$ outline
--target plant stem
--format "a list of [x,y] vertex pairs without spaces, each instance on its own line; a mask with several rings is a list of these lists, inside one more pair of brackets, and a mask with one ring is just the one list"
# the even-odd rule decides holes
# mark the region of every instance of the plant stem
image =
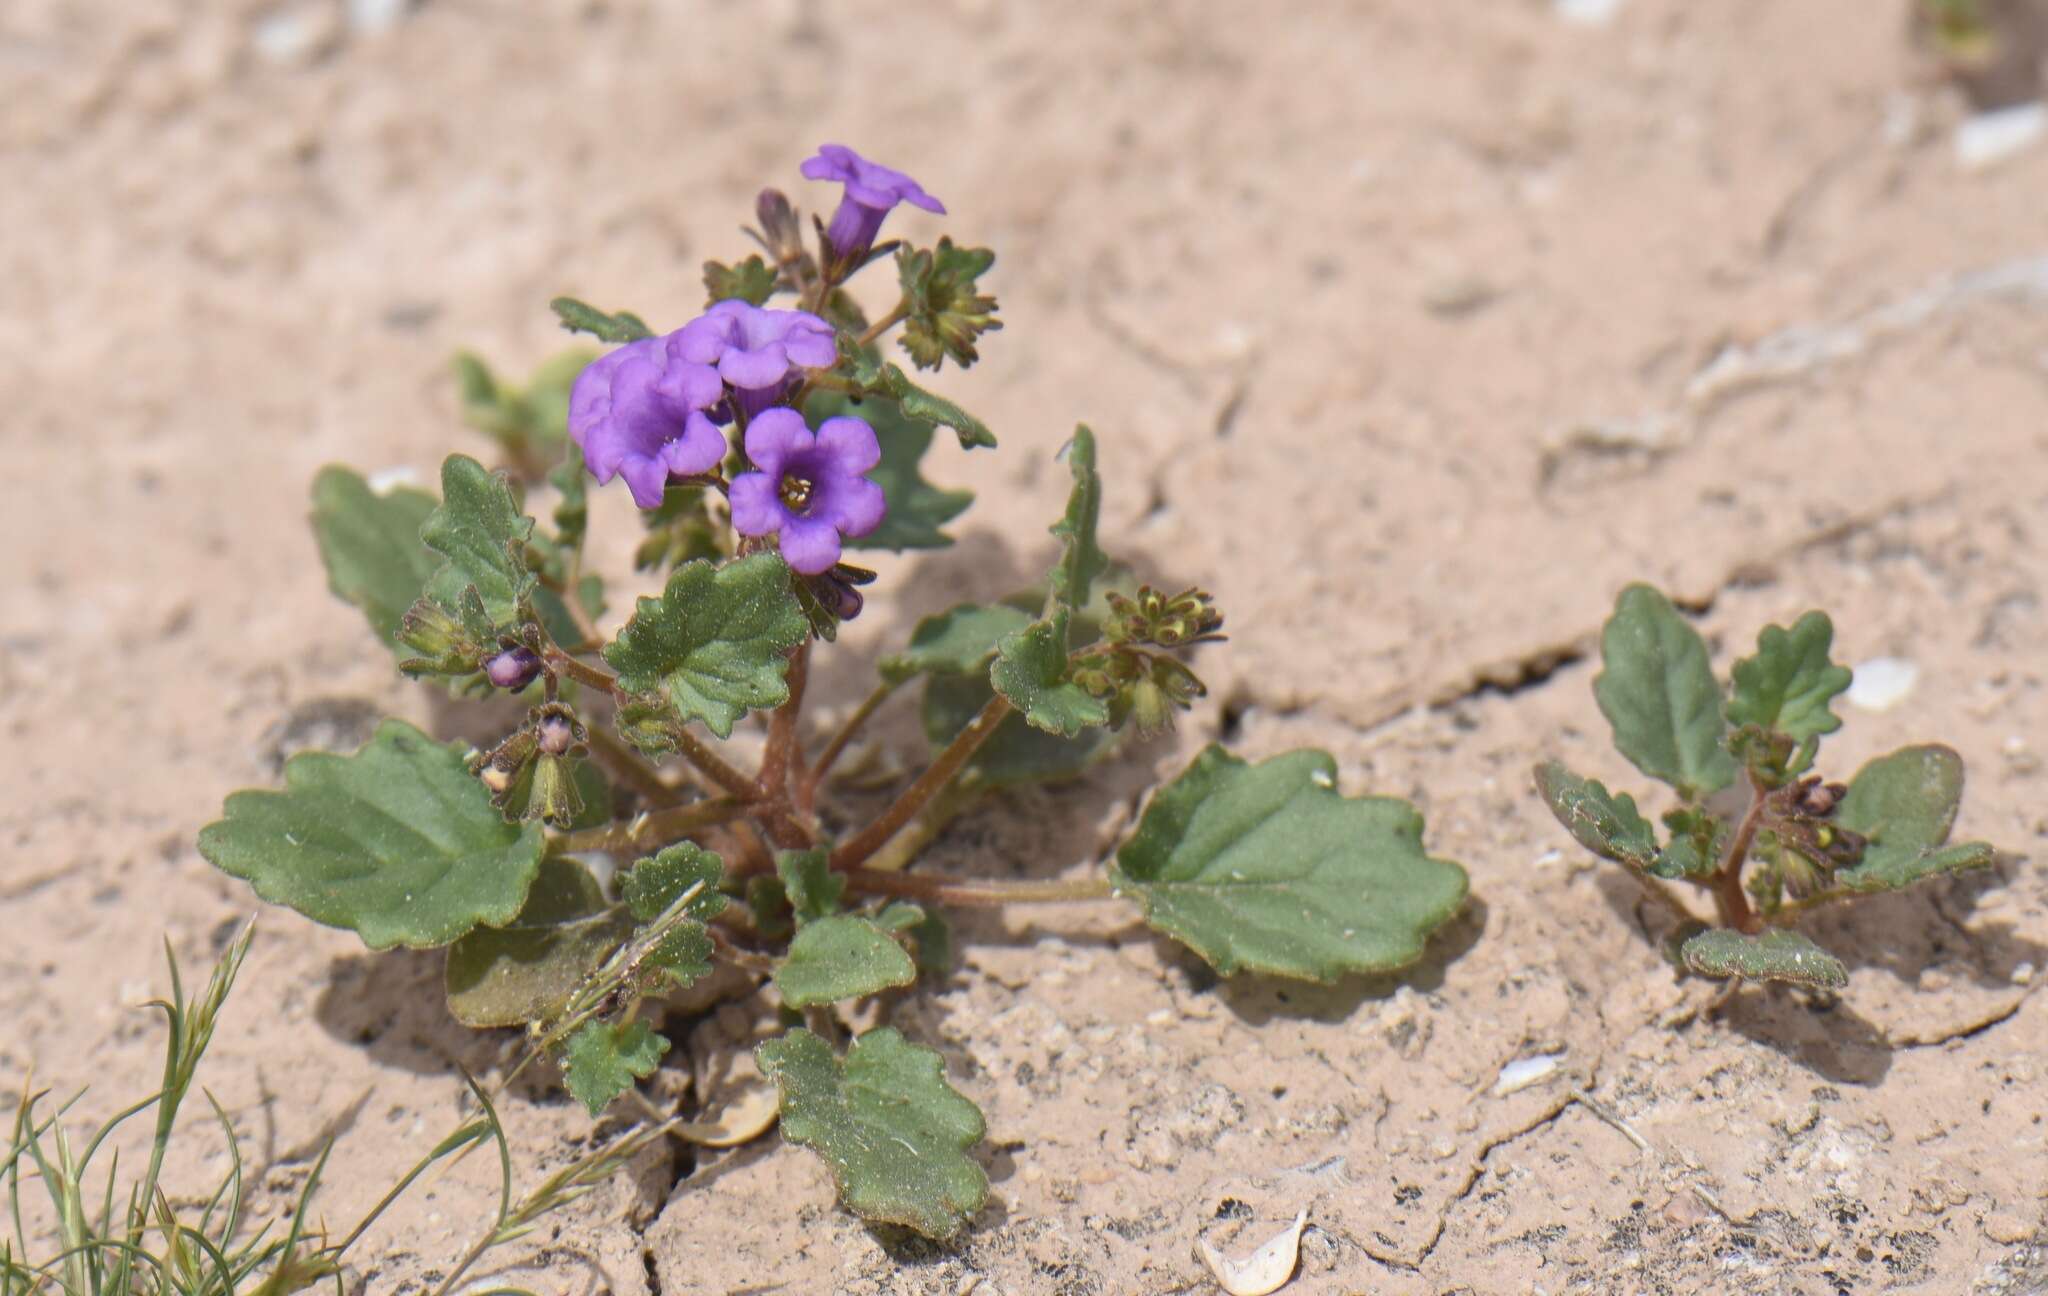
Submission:
[[877,686],[842,725],[798,787],[797,798],[799,806],[807,810],[815,804],[816,795],[826,776],[863,725],[899,687],[898,683],[886,681]]
[[952,781],[1012,710],[1010,703],[999,693],[992,696],[970,724],[958,734],[919,777],[878,818],[835,850],[830,861],[834,870],[844,871],[860,866],[912,818],[937,793]]
[[867,861],[865,867],[872,871],[902,872],[958,817],[976,804],[986,790],[977,780],[965,779],[956,781],[933,798],[917,816],[893,837]]
[[752,799],[756,792],[755,781],[725,761],[679,723],[668,731],[668,736],[676,745],[677,751],[699,771],[726,793],[745,799]]
[[609,672],[584,662],[559,648],[550,647],[544,654],[544,663],[549,670],[607,693],[614,693],[616,677]]
[[909,303],[907,299],[899,299],[897,305],[886,315],[874,323],[856,339],[856,346],[864,347],[872,343],[883,334],[906,318],[909,310]]
[[671,843],[696,830],[730,822],[749,812],[749,804],[739,798],[729,796],[698,801],[638,816],[634,819],[568,833],[558,839],[563,853],[597,851],[637,853],[642,850]]
[[956,879],[853,867],[842,873],[853,892],[964,906],[998,906],[1016,903],[1052,903],[1096,901],[1114,898],[1116,893],[1107,877],[1036,881],[984,879]]
[[789,697],[771,715],[767,741],[756,782],[759,796],[770,803],[785,801],[792,773],[802,780],[802,757],[798,734],[798,724],[807,684],[810,644],[808,639],[790,656],[787,675]]
[[1762,819],[1765,806],[1765,790],[1749,775],[1751,799],[1714,877],[1714,895],[1721,924],[1747,934],[1755,934],[1762,925],[1750,905],[1742,884],[1742,868]]
[[663,780],[653,766],[603,728],[593,726],[588,728],[590,746],[599,762],[616,777],[629,785],[654,805],[661,807],[674,806],[680,802],[680,792]]

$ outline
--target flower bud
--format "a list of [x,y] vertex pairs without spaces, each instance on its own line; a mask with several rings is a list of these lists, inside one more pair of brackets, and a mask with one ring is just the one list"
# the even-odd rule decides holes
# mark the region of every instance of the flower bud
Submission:
[[524,646],[516,645],[504,649],[487,660],[484,665],[484,673],[494,686],[511,691],[518,691],[531,683],[541,671],[541,661],[537,654]]

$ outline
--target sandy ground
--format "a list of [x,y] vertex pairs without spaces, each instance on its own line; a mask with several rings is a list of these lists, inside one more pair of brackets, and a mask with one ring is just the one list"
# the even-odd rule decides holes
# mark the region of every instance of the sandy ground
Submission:
[[[983,493],[958,549],[890,565],[857,635],[814,676],[814,694],[852,703],[874,654],[954,597],[997,594],[1045,561],[1064,474],[1049,457],[1077,418],[1104,436],[1109,545],[1165,579],[1207,581],[1231,616],[1232,641],[1204,659],[1215,694],[1175,741],[1132,754],[1091,787],[1034,795],[961,822],[932,866],[1044,876],[1098,857],[1148,780],[1218,734],[1249,756],[1312,743],[1337,754],[1346,787],[1414,797],[1434,850],[1471,868],[1474,904],[1411,976],[1326,990],[1215,978],[1114,911],[1037,910],[965,920],[959,975],[891,1010],[989,1116],[993,1202],[968,1235],[943,1248],[871,1233],[835,1209],[821,1164],[778,1143],[647,1164],[513,1255],[505,1279],[546,1292],[1146,1293],[1209,1290],[1195,1238],[1242,1250],[1308,1208],[1298,1293],[2048,1291],[2048,887],[2040,868],[2048,467],[2048,148],[1968,170],[1949,145],[1965,107],[1908,45],[1902,3],[1631,0],[1609,26],[1564,22],[1545,4],[672,3],[183,4],[8,0],[0,26],[0,446],[5,446],[0,701],[9,754],[0,813],[0,1084],[93,1082],[96,1113],[153,1084],[158,1036],[134,1004],[163,988],[160,937],[195,971],[255,905],[191,847],[227,790],[274,779],[280,740],[345,742],[368,713],[449,725],[325,592],[304,518],[306,482],[323,462],[431,470],[460,445],[445,358],[464,345],[517,372],[562,344],[542,303],[564,290],[674,325],[697,307],[699,262],[732,253],[753,192],[832,138],[912,170],[954,210],[945,230],[996,249],[1006,329],[953,391],[1002,433],[998,454],[934,453],[930,475]],[[1845,658],[1909,658],[1919,682],[1897,707],[1853,715],[1832,750],[1839,768],[1923,736],[1953,742],[1973,769],[1961,830],[2011,851],[1994,873],[1864,905],[1811,927],[1855,969],[1838,1004],[1748,989],[1716,1020],[1660,960],[1631,887],[1582,861],[1528,790],[1540,754],[1610,779],[1628,776],[1592,706],[1586,644],[1621,583],[1642,577],[1697,606],[1724,668],[1764,621],[1830,607]],[[324,1213],[343,1227],[458,1116],[457,1063],[489,1073],[507,1045],[447,1018],[430,956],[365,957],[351,936],[267,913],[209,1074],[280,1207],[324,1132],[340,1131]],[[379,1226],[351,1273],[356,1290],[417,1291],[481,1226],[490,1184],[481,1161],[431,1183]],[[525,1172],[560,1162],[601,1131],[557,1094],[531,1089],[507,1110]],[[1557,1055],[1547,1082],[1497,1097],[1502,1065]],[[219,1167],[195,1112],[190,1180]],[[902,716],[882,734],[904,761],[917,746]]]

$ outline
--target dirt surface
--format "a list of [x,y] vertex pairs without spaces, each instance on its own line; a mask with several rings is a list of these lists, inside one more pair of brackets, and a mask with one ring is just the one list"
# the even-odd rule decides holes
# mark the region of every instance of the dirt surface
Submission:
[[[1949,141],[1967,108],[1907,43],[1904,4],[1630,1],[1609,25],[1566,22],[1548,5],[928,3],[184,4],[9,0],[0,20],[0,368],[6,472],[0,695],[10,753],[0,814],[0,1088],[92,1081],[91,1113],[153,1086],[159,1038],[135,1003],[164,988],[160,937],[196,972],[255,903],[192,850],[228,790],[271,782],[286,746],[350,744],[384,711],[450,731],[428,692],[396,682],[353,611],[328,597],[304,520],[307,481],[327,461],[430,473],[461,432],[445,360],[464,346],[517,373],[563,344],[542,304],[559,291],[680,323],[766,181],[821,204],[794,168],[819,140],[843,140],[912,171],[953,209],[943,229],[994,249],[1006,328],[970,375],[941,384],[1000,431],[995,455],[936,450],[929,475],[982,493],[956,550],[886,565],[881,596],[811,687],[850,705],[875,654],[953,598],[1000,593],[1044,561],[1065,475],[1050,457],[1077,418],[1103,435],[1108,545],[1166,580],[1205,580],[1231,616],[1232,641],[1203,659],[1215,693],[1175,741],[1133,753],[1094,784],[996,805],[958,824],[931,867],[1042,877],[1100,857],[1148,780],[1218,735],[1247,756],[1313,743],[1337,755],[1345,788],[1414,797],[1434,852],[1468,864],[1475,900],[1411,975],[1327,990],[1216,978],[1109,907],[966,918],[957,977],[888,1010],[988,1115],[992,1204],[960,1241],[940,1247],[868,1231],[837,1210],[821,1163],[775,1142],[640,1166],[497,1271],[540,1292],[1144,1293],[1211,1290],[1195,1239],[1241,1253],[1308,1208],[1297,1293],[2043,1292],[2048,1280],[2048,892],[2041,866],[2048,564],[2048,148],[1965,169]],[[1659,959],[1655,910],[1572,848],[1528,788],[1540,755],[1633,785],[1591,702],[1588,639],[1625,581],[1652,579],[1700,612],[1723,669],[1764,622],[1825,604],[1847,660],[1910,659],[1918,683],[1890,710],[1854,711],[1831,751],[1840,769],[1920,737],[1952,742],[1973,770],[1959,833],[2006,849],[1996,871],[1816,919],[1809,930],[1854,967],[1838,1002],[1745,988],[1719,1017]],[[325,1132],[341,1130],[323,1213],[343,1228],[460,1114],[459,1063],[488,1076],[510,1045],[447,1018],[431,956],[366,956],[352,937],[268,912],[209,1072],[278,1210]],[[482,1158],[430,1183],[386,1220],[350,1272],[357,1290],[417,1291],[483,1224],[491,1182]],[[523,1174],[561,1162],[606,1129],[542,1086],[508,1106]],[[1540,1054],[1559,1065],[1532,1087],[1496,1095],[1501,1066]],[[221,1169],[195,1111],[189,1177]],[[918,755],[903,717],[882,732],[898,760]]]

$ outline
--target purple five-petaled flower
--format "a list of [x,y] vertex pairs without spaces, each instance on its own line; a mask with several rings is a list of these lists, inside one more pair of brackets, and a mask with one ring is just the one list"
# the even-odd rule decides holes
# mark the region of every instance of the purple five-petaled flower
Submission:
[[864,475],[879,464],[880,450],[875,431],[863,420],[847,416],[829,418],[813,434],[798,411],[784,407],[766,410],[747,424],[745,452],[757,470],[737,476],[730,485],[729,497],[734,530],[746,536],[778,535],[781,553],[794,571],[813,576],[829,571],[840,558],[842,537],[855,538],[872,533],[883,520],[887,505],[883,490]]
[[725,457],[726,438],[706,412],[725,394],[718,372],[706,364],[690,362],[682,353],[680,332],[629,343],[596,359],[581,372],[572,388],[568,422],[569,435],[583,450],[589,469],[601,485],[616,475],[624,477],[639,508],[659,507],[671,475],[685,477],[713,471]]
[[829,367],[838,361],[835,331],[819,316],[803,311],[764,309],[737,298],[716,303],[703,315],[685,325],[676,335],[682,359],[713,367],[731,389],[742,414],[750,417],[786,398],[800,378],[795,369]]
[[843,182],[843,197],[825,233],[837,262],[843,266],[857,264],[871,249],[885,217],[899,202],[908,202],[934,214],[945,214],[945,206],[906,174],[868,161],[844,145],[828,144],[820,146],[818,155],[803,162],[800,173],[808,179]]

